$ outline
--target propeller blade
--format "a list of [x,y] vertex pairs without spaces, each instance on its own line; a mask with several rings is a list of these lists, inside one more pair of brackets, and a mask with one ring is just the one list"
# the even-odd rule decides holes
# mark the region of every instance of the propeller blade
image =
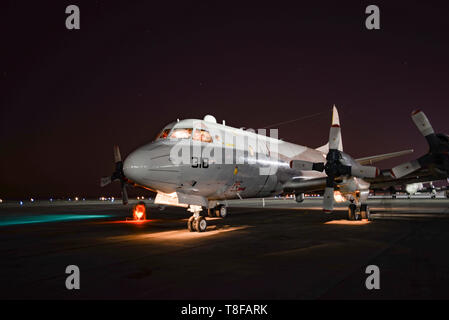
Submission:
[[358,165],[360,166],[352,166],[351,169],[351,175],[356,177],[363,178],[374,178],[378,176],[380,172],[378,168],[373,166],[364,166]]
[[111,183],[112,181],[111,177],[109,176],[107,177],[102,177],[100,182],[100,186],[103,187]]
[[333,211],[334,193],[334,188],[332,187],[326,187],[325,190],[323,198],[323,208],[324,212],[329,213]]
[[339,150],[340,149],[341,141],[341,130],[339,125],[338,124],[334,124],[330,129],[329,136],[329,149]]
[[417,160],[413,160],[413,161],[401,164],[391,169],[391,173],[394,178],[400,178],[417,170],[421,168],[421,166]]
[[324,169],[324,163],[314,163],[309,161],[301,160],[292,160],[290,163],[290,167],[297,170],[311,171],[313,170],[322,172]]
[[124,205],[128,204],[128,196],[126,186],[126,184],[123,180],[121,184],[122,190],[122,201]]
[[431,134],[434,134],[434,130],[425,114],[421,110],[417,110],[412,113],[412,119],[418,129],[425,137]]
[[121,159],[121,156],[119,148],[117,145],[114,145],[113,149],[114,157],[114,161],[115,163],[123,161]]

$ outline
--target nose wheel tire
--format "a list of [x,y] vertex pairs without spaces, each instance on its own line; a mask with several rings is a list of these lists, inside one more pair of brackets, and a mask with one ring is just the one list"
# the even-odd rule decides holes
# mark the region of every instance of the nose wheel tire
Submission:
[[187,226],[189,231],[192,232],[196,231],[193,224],[194,220],[194,217],[192,216],[188,219]]
[[207,222],[204,216],[199,216],[196,218],[193,216],[192,216],[188,219],[187,226],[189,231],[192,232],[202,232],[206,231],[207,227]]
[[206,231],[207,227],[207,222],[205,218],[201,216],[199,216],[196,220],[195,218],[193,224],[195,231],[199,232],[203,232]]

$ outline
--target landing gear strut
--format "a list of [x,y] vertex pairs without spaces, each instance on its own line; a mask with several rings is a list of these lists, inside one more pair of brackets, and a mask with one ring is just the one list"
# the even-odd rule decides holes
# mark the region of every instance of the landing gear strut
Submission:
[[348,208],[348,220],[352,221],[355,220],[356,220],[357,211],[357,207],[355,203],[351,203]]
[[188,219],[187,226],[189,231],[191,232],[195,231],[199,232],[203,232],[206,231],[207,227],[207,222],[204,216],[201,216],[200,213],[203,207],[199,206],[191,205],[188,210],[189,211],[193,213],[193,215]]
[[295,195],[295,199],[297,203],[302,203],[304,200],[304,193],[299,193]]
[[355,220],[367,219],[370,220],[370,212],[369,208],[367,204],[361,204],[359,208],[354,202],[353,202],[349,205],[348,210],[348,220],[354,221]]

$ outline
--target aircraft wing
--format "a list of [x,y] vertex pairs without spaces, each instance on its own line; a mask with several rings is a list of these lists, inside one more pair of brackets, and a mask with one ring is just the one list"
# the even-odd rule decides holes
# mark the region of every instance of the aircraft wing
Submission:
[[371,184],[369,189],[375,190],[379,190],[388,188],[393,186],[400,185],[404,185],[414,183],[444,180],[448,179],[448,175],[444,172],[439,171],[436,167],[428,167],[426,168],[422,168],[414,172],[404,176],[400,178],[396,178],[392,176],[389,170],[382,171],[381,175],[375,178],[371,179],[365,179]]
[[[400,178],[396,178],[392,176],[390,170],[383,170],[380,175],[374,178],[365,178],[365,180],[370,183],[370,190],[383,190],[396,185],[403,185],[413,183],[445,180],[449,177],[445,172],[441,172],[435,168],[423,168]],[[284,191],[288,193],[292,192],[301,193],[310,193],[315,192],[319,193],[323,192],[326,186],[326,177],[322,177],[318,178],[315,178],[304,180],[299,179],[290,181],[284,185]],[[335,179],[337,184],[340,182],[339,179]]]
[[406,150],[390,153],[372,156],[356,159],[356,161],[362,165],[373,164],[373,163],[393,158],[413,153],[414,151],[413,149],[409,149],[407,150]]
[[[413,183],[443,180],[449,178],[449,135],[435,133],[426,115],[422,111],[418,110],[412,113],[412,119],[415,124],[428,143],[429,147],[428,153],[410,162],[403,163],[389,170],[383,170],[380,174],[373,177],[364,177],[364,180],[370,183],[370,189],[385,189],[397,185],[401,185]],[[326,177],[305,180],[293,180],[286,183],[284,187],[284,191],[289,192],[319,192],[324,190],[326,186]],[[361,165],[394,157],[410,153],[411,149],[398,152],[358,159],[356,161]],[[296,165],[300,168],[308,168],[313,170],[320,167],[322,172],[324,168],[324,163],[319,167],[316,163],[311,166],[305,161],[297,161]],[[336,186],[340,182],[341,178],[336,178],[335,182]],[[342,169],[347,168],[343,165]],[[351,176],[354,176],[351,171]]]

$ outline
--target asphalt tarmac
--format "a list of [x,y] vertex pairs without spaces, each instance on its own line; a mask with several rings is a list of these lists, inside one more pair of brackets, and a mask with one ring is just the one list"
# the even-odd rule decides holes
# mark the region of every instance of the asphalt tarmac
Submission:
[[[22,205],[0,204],[0,299],[445,299],[449,298],[449,213],[449,199],[370,199],[373,221],[347,221],[344,204],[329,216],[319,210],[321,199],[310,199],[299,205],[291,200],[273,200],[250,200],[229,202],[229,215],[225,219],[208,217],[208,229],[205,233],[189,232],[186,228],[188,214],[184,208],[159,208],[149,205],[150,219],[144,222],[127,221],[133,205],[95,201],[36,203]],[[77,265],[80,270],[80,290],[68,290],[65,285],[67,265]],[[364,272],[368,265],[377,265],[380,271],[380,289],[368,290],[364,283],[369,275]]]

